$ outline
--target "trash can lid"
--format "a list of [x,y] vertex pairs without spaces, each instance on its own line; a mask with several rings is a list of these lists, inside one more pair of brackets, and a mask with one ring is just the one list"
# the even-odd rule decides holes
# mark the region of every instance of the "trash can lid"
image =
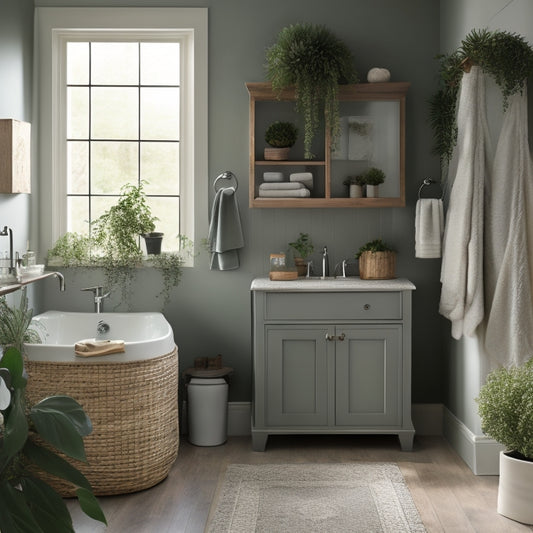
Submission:
[[231,375],[233,372],[233,368],[229,367],[223,367],[219,369],[203,369],[189,368],[184,372],[185,376],[189,376],[193,378],[198,378],[209,379],[220,378]]
[[223,378],[217,378],[213,379],[211,378],[207,379],[201,378],[191,378],[189,385],[211,386],[216,385],[226,385],[227,387],[227,381]]

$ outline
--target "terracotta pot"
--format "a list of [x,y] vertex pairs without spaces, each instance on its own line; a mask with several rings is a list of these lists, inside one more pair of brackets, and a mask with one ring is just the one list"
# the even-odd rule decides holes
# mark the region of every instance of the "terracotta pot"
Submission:
[[511,519],[526,524],[533,524],[533,507],[531,497],[533,490],[533,462],[520,459],[513,456],[511,452],[500,452],[500,477],[499,481],[497,509],[498,513]]

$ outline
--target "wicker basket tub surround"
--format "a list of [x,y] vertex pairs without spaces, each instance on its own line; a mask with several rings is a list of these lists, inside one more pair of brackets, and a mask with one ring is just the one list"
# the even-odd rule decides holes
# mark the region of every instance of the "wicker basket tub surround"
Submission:
[[[179,442],[178,419],[178,353],[175,347],[172,352],[158,357],[136,361],[116,362],[105,362],[105,356],[94,362],[70,362],[26,361],[28,376],[27,397],[32,404],[50,395],[63,394],[71,396],[81,404],[91,419],[93,426],[93,432],[84,440],[88,463],[67,459],[88,478],[96,495],[110,495],[130,493],[152,487],[166,477],[177,456]],[[75,496],[73,485],[45,473],[39,473],[40,477],[49,483],[63,496]]]

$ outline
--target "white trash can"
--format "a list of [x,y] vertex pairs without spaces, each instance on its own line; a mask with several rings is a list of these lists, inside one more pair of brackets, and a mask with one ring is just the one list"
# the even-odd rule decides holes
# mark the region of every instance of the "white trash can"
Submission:
[[188,405],[188,436],[191,443],[198,446],[217,446],[227,441],[227,416],[228,384],[224,378],[205,379],[192,377],[187,385]]

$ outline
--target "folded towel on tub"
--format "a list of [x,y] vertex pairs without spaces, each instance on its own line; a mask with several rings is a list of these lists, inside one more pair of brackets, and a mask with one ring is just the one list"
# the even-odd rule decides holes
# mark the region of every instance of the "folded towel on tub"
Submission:
[[87,340],[82,340],[76,343],[74,347],[76,355],[84,357],[99,356],[117,353],[121,353],[125,352],[125,344],[123,340],[105,340],[85,339]]

